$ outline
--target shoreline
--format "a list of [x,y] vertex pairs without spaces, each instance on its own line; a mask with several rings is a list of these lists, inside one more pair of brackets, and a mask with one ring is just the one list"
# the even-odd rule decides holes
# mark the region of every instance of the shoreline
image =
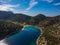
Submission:
[[37,39],[36,41],[36,45],[38,45],[38,41],[40,37],[41,37],[43,33],[41,28],[40,27],[41,33],[41,34]]

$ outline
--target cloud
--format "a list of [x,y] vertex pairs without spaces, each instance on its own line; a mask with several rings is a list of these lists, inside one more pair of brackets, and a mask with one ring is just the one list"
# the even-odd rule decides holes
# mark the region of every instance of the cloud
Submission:
[[0,0],[1,3],[7,3],[13,1],[11,0]]
[[0,11],[15,11],[15,8],[19,7],[21,5],[17,4],[15,5],[7,4],[4,4],[0,5]]
[[60,3],[54,3],[55,7],[56,6],[60,5]]
[[54,1],[55,0],[41,0],[44,1],[49,2],[50,3]]
[[38,2],[34,0],[30,0],[30,2],[28,8],[26,10],[28,11],[29,10],[37,4],[38,4]]

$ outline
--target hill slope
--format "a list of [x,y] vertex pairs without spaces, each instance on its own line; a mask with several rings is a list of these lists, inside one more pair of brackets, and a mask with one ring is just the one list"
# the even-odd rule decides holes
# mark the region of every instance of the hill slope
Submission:
[[[23,23],[27,23],[29,25],[30,24],[30,25],[35,25],[42,29],[42,32],[43,33],[42,36],[39,38],[39,40],[38,40],[38,45],[60,45],[60,15],[57,16],[54,16],[54,17],[48,17],[43,15],[43,14],[39,14],[40,15],[34,16],[34,17],[23,14],[15,14],[11,12],[5,12],[5,11],[3,11],[2,12],[0,11],[0,20],[8,21],[7,22],[2,22],[2,23],[0,22],[0,29],[1,29],[0,34],[2,36],[1,38],[2,38],[7,35],[6,34],[8,34],[8,33],[10,34],[9,32],[11,31],[10,29],[14,30],[12,32],[17,32],[18,30],[16,31],[16,27],[17,25],[15,25],[14,23],[13,24],[12,23],[7,23],[8,22],[11,21],[11,22],[18,22],[17,24],[19,23],[22,23],[23,24]],[[10,30],[6,33],[6,30]],[[12,28],[11,26],[13,26]],[[4,31],[3,29],[5,29]],[[4,33],[5,35],[3,35]],[[9,25],[11,25],[9,26]],[[18,27],[20,27],[18,26]],[[4,27],[2,28],[2,27]],[[7,28],[9,28],[7,29]],[[2,30],[3,30],[3,31]],[[1,31],[2,31],[2,32]],[[5,34],[6,33],[6,34]],[[3,36],[2,35],[3,35]]]
[[17,24],[12,23],[12,22],[0,21],[0,40],[6,37],[14,34],[20,31],[21,29],[23,27]]
[[21,23],[28,22],[31,18],[32,17],[24,14],[14,14],[13,12],[1,11],[0,12],[0,20],[5,20],[16,21]]
[[38,45],[44,45],[42,44],[47,45],[60,45],[60,16],[54,16],[56,17],[51,17],[51,19],[46,19],[42,21],[37,25],[41,28],[42,28],[43,33],[41,38],[39,38]]

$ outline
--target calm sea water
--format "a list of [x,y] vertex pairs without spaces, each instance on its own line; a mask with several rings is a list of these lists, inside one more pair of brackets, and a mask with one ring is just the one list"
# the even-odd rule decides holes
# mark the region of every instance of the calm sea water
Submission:
[[36,45],[36,41],[37,39],[41,34],[41,30],[40,29],[35,27],[36,26],[26,26],[22,29],[23,30],[18,33],[9,37],[4,40],[4,43],[8,45]]

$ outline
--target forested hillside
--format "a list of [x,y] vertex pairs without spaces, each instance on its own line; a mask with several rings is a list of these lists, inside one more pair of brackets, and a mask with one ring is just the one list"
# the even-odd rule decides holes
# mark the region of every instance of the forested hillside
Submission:
[[11,22],[0,21],[0,40],[4,38],[14,34],[20,31],[22,27],[22,26],[15,24]]

